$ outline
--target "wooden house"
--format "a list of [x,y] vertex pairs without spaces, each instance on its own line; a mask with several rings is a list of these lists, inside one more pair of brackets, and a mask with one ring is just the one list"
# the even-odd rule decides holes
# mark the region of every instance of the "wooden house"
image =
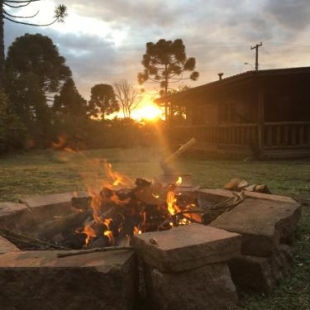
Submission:
[[226,78],[219,76],[219,80],[183,91],[158,100],[159,104],[169,106],[170,136],[174,143],[182,144],[193,137],[197,140],[196,149],[200,149],[206,152],[210,151],[222,153],[240,153],[251,154],[260,158],[299,157],[305,157],[310,156],[310,67],[250,71]]

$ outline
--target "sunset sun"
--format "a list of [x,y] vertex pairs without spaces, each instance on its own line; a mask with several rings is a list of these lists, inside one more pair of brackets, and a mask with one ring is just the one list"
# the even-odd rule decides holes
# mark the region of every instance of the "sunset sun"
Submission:
[[132,116],[134,119],[139,120],[154,121],[160,119],[163,114],[162,110],[157,106],[153,104],[149,103],[148,103],[133,111]]

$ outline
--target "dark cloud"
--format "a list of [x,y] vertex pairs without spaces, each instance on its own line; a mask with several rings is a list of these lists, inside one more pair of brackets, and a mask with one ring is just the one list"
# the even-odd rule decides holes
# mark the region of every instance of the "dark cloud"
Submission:
[[264,11],[269,15],[271,19],[274,19],[274,23],[279,23],[283,26],[291,29],[300,31],[307,27],[310,23],[310,5],[309,0],[268,0],[264,7]]

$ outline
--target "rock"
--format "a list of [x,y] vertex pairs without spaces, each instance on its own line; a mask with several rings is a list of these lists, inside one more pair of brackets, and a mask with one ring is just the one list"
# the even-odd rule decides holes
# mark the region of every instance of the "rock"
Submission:
[[131,244],[137,252],[143,259],[148,264],[162,272],[176,272],[189,270],[213,263],[224,262],[240,255],[241,237],[240,235],[212,227],[196,224],[192,224],[169,229],[171,230],[145,233],[133,236]]
[[0,255],[0,309],[21,309],[25,310],[42,309],[55,309],[78,310],[82,309],[93,310],[122,310],[133,309],[136,286],[135,264],[134,253],[129,251],[105,252],[59,258],[55,258],[58,251],[30,251],[26,252],[12,253]]
[[4,238],[0,235],[0,254],[2,254],[12,252],[16,252],[20,251],[17,247],[6,239]]
[[242,235],[242,245],[241,254],[246,255],[264,257],[270,256],[280,243],[290,244],[295,231],[301,214],[301,205],[292,199],[287,197],[256,193],[247,193],[246,198],[243,202],[230,211],[223,214],[211,223],[210,226],[237,233]]
[[292,260],[292,252],[290,247],[286,245],[281,245],[271,256],[267,257],[244,256],[231,260],[228,264],[231,272],[232,278],[235,284],[244,288],[250,289],[262,292],[269,292],[278,281],[290,275]]
[[229,270],[226,263],[210,264],[203,267],[188,271],[176,273],[162,273],[155,269],[151,272],[151,276],[153,291],[153,304],[155,303],[154,309],[159,310],[178,310],[182,309],[191,310],[200,310],[204,309],[213,310],[226,310],[238,303],[238,299],[235,286],[231,279]]

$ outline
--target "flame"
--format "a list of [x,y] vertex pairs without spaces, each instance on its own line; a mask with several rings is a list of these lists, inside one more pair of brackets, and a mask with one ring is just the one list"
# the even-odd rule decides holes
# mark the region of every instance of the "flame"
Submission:
[[175,193],[172,191],[168,191],[167,196],[167,202],[168,210],[171,215],[174,215],[176,211],[174,207],[174,203],[176,202]]
[[115,186],[133,187],[135,185],[133,181],[128,177],[112,170],[112,165],[106,161],[104,163],[104,167],[106,175],[112,180],[112,185]]
[[112,231],[108,230],[104,232],[104,234],[107,238],[108,236],[109,242],[110,245],[114,245],[115,243],[114,237]]
[[134,233],[133,231],[134,235],[142,234],[142,232],[136,225],[134,228]]
[[180,211],[179,207],[176,204],[176,200],[177,200],[175,196],[175,192],[174,192],[175,186],[177,186],[181,184],[182,184],[182,177],[178,177],[178,178],[174,185],[175,185],[174,187],[173,185],[169,191],[168,191],[166,200],[168,208],[169,213],[172,215],[176,214],[175,213]]
[[178,177],[177,181],[175,183],[176,187],[177,186],[181,185],[183,181],[181,176],[179,177]]
[[85,242],[86,245],[89,245],[91,238],[93,238],[97,236],[95,231],[88,225],[86,226],[85,226],[82,232],[83,234],[84,232],[87,236]]

